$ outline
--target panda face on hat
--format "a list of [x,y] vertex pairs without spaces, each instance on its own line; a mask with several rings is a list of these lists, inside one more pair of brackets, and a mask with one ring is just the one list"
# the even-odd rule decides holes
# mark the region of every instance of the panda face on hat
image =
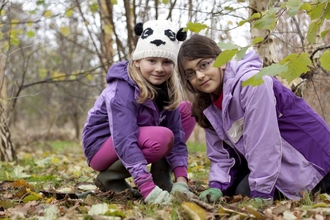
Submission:
[[136,35],[140,36],[135,50],[132,56],[132,60],[137,60],[149,57],[160,57],[168,59],[172,61],[175,65],[178,51],[178,41],[182,41],[186,39],[186,32],[181,31],[183,28],[178,29],[172,22],[165,20],[154,20],[143,23],[139,23],[135,26],[134,30]]

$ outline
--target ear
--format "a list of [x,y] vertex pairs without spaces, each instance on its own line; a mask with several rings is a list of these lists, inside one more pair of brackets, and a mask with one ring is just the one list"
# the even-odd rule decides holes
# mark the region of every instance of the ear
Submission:
[[187,32],[182,30],[184,29],[182,28],[181,27],[177,33],[176,37],[178,41],[184,41],[185,40],[187,36]]
[[138,68],[140,68],[140,64],[139,60],[134,60],[133,63],[134,61],[134,66]]
[[142,34],[143,30],[143,23],[141,22],[139,23],[137,23],[134,28],[134,31],[137,36],[140,36]]

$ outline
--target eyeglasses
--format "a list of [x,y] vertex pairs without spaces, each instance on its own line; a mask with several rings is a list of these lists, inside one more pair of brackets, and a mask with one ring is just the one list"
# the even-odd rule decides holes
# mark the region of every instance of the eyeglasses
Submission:
[[210,66],[210,64],[215,60],[213,59],[208,61],[204,60],[199,63],[198,64],[196,68],[194,69],[189,69],[185,70],[184,74],[185,74],[187,80],[191,80],[195,78],[196,76],[196,71],[203,72],[208,70]]

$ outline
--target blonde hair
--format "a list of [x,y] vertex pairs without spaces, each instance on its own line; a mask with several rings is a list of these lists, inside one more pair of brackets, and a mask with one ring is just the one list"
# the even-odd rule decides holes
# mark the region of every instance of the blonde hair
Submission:
[[[129,69],[128,74],[131,79],[135,81],[140,90],[140,94],[137,100],[138,103],[142,103],[149,99],[151,100],[155,99],[157,95],[157,91],[154,88],[143,76],[139,68],[134,65],[134,61],[130,59],[129,64]],[[169,98],[169,103],[168,101],[167,105],[163,108],[169,110],[174,110],[183,99],[183,97],[180,91],[181,85],[180,86],[178,75],[175,69],[174,70],[174,71],[166,82],[166,85]]]

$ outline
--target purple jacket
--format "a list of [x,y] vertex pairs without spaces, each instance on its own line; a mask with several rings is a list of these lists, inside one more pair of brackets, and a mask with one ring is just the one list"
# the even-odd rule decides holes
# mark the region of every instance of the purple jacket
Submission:
[[133,178],[146,174],[147,170],[146,166],[147,162],[140,149],[137,144],[137,140],[140,126],[156,126],[161,125],[168,128],[173,131],[174,137],[174,146],[166,158],[173,169],[177,167],[183,167],[187,168],[188,154],[184,138],[184,133],[178,109],[171,111],[165,110],[159,112],[154,101],[150,100],[140,104],[135,101],[141,92],[135,82],[130,79],[128,75],[128,61],[124,61],[113,65],[108,71],[106,79],[108,84],[96,101],[93,108],[89,111],[82,134],[82,138],[84,153],[88,163],[99,149],[108,137],[112,136],[116,153],[123,164],[130,172]]
[[241,83],[259,71],[262,66],[262,61],[254,51],[246,54],[242,60],[229,62],[226,67],[224,78],[223,91],[224,95],[222,111],[213,104],[203,111],[215,130],[206,128],[207,155],[211,161],[209,179],[209,186],[221,189],[225,193],[235,180],[235,175],[243,156],[246,160],[250,171],[249,182],[252,197],[269,198],[273,197],[275,187],[290,199],[299,199],[303,190],[312,190],[330,170],[330,129],[322,118],[306,104],[304,100],[296,96],[273,77],[265,76],[263,85],[253,87],[251,86],[242,87]]

